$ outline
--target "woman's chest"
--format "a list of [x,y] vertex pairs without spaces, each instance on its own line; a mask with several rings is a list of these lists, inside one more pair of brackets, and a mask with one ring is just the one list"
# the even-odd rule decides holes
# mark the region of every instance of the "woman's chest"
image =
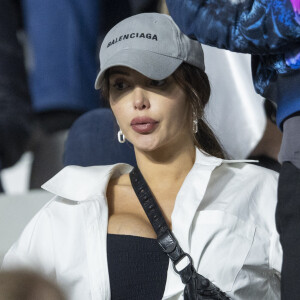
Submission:
[[[133,235],[151,238],[156,238],[156,235],[137,197],[132,189],[127,187],[116,187],[107,191],[108,215],[108,233],[115,234]],[[171,227],[171,216],[174,206],[176,194],[168,193],[162,193],[159,197],[160,200],[159,205],[169,226]]]

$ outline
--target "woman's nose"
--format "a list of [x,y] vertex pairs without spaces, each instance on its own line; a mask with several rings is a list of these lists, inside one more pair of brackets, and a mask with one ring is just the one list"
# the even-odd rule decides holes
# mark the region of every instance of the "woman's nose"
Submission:
[[133,92],[133,96],[134,102],[133,100],[134,106],[134,108],[138,110],[148,109],[150,106],[149,98],[148,95],[147,91],[142,88],[138,87],[136,87]]

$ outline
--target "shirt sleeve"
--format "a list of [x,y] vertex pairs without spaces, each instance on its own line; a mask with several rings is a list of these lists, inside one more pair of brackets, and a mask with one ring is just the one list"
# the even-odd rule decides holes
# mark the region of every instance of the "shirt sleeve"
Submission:
[[54,255],[52,239],[51,219],[46,206],[39,212],[34,217],[25,228],[17,242],[9,249],[3,260],[2,269],[21,269],[19,268],[31,269],[41,273],[53,279],[55,275],[54,268]]
[[277,275],[280,276],[281,272],[282,262],[283,254],[281,245],[279,239],[279,234],[276,232],[274,232],[271,237],[270,247],[269,262],[269,266],[272,271]]

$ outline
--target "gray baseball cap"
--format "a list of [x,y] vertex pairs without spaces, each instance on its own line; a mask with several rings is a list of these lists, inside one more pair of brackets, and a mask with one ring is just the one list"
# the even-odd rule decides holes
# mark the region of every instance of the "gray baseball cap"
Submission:
[[166,78],[172,74],[184,61],[203,70],[205,69],[203,51],[201,45],[198,41],[193,40],[183,34],[170,16],[164,14],[154,13],[143,13],[128,18],[120,22],[109,31],[105,37],[100,50],[100,70],[95,83],[95,88],[99,90],[105,71],[114,66],[125,66],[135,70],[147,77],[156,80],[161,80]]

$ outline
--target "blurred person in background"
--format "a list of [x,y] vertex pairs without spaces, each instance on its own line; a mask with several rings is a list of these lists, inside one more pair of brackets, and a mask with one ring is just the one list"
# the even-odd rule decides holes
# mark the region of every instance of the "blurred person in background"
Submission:
[[266,98],[273,101],[277,104],[277,125],[283,132],[282,142],[279,155],[279,159],[282,164],[278,189],[278,201],[276,213],[276,223],[284,253],[282,271],[282,299],[298,299],[300,292],[300,244],[299,237],[300,219],[299,215],[300,205],[300,191],[299,187],[300,177],[300,29],[300,0],[291,0],[283,1],[279,0],[267,1],[246,0],[238,1],[219,1],[213,0],[208,2],[199,0],[166,0],[171,15],[183,32],[196,39],[201,43],[233,51],[252,54],[252,71],[254,84],[256,91]]
[[[15,164],[20,158],[27,148],[33,129],[32,114],[30,99],[24,62],[23,48],[18,38],[18,33],[21,26],[21,12],[18,1],[12,0],[0,0],[0,92],[0,169],[7,168]],[[0,180],[0,192],[4,191]]]
[[57,285],[51,282],[40,275],[34,272],[25,270],[15,270],[11,271],[6,271],[0,272],[0,300],[67,300]]

